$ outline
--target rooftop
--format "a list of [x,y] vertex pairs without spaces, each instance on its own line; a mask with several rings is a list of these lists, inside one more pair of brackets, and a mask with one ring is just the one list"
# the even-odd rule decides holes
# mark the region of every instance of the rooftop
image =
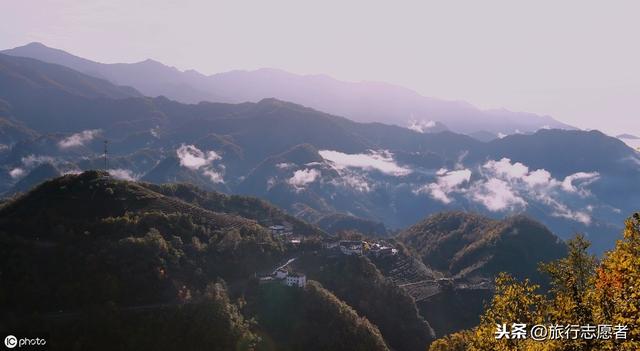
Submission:
[[290,273],[289,276],[291,277],[295,277],[299,278],[306,277],[306,275],[302,273],[296,272],[292,273]]

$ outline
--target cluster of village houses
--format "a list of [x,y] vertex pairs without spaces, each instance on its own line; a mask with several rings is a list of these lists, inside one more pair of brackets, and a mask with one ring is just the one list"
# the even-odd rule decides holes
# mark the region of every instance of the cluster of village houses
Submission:
[[[345,255],[366,255],[376,257],[384,257],[396,255],[398,251],[389,244],[382,240],[373,241],[351,240],[325,239],[322,244],[324,250],[329,250],[338,252]],[[306,276],[302,273],[289,271],[284,267],[277,270],[271,275],[260,279],[261,283],[265,283],[275,281],[280,281],[287,286],[304,287],[306,284]],[[281,225],[274,225],[269,227],[274,236],[289,238],[293,237],[293,231],[289,226]],[[300,243],[301,238],[289,239],[290,243]]]
[[288,224],[283,225],[279,224],[277,225],[273,225],[269,227],[269,229],[274,237],[285,238],[289,243],[294,244],[300,244],[301,240],[301,237],[294,236],[292,227]]
[[376,257],[382,257],[391,256],[397,254],[398,250],[394,248],[387,243],[383,241],[346,240],[328,240],[323,243],[323,248],[329,250],[338,249],[343,255],[366,255]]
[[[370,241],[358,240],[352,241],[348,240],[326,239],[323,243],[323,248],[329,250],[338,248],[340,252],[346,255],[363,255],[365,254],[378,257],[388,256],[397,254],[397,250],[384,241],[380,240],[376,241]],[[301,242],[302,238],[294,236],[291,225],[286,224],[271,225],[269,228],[272,234],[276,237],[280,237],[287,238],[290,243],[296,244]]]

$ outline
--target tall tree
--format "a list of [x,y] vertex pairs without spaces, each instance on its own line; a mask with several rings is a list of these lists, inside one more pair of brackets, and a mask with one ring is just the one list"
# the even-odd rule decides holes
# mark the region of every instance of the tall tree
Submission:
[[597,277],[593,297],[595,302],[594,314],[598,322],[604,324],[629,326],[627,341],[616,344],[609,342],[603,350],[640,350],[640,214],[636,213],[633,217],[626,220],[623,238],[617,242],[614,250],[606,254],[601,265],[597,271]]

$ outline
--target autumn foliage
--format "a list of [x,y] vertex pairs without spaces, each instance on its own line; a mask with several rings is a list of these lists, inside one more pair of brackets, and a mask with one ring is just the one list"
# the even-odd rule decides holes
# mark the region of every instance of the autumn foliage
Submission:
[[[506,274],[500,274],[496,279],[496,291],[494,297],[481,318],[481,323],[476,328],[456,333],[437,340],[430,347],[430,351],[459,350],[494,351],[505,350],[543,350],[547,351],[582,350],[640,350],[640,215],[636,214],[626,221],[623,238],[619,240],[613,250],[605,254],[600,262],[587,252],[590,243],[580,234],[568,242],[569,250],[567,257],[541,266],[541,271],[547,274],[550,279],[550,286],[547,292],[542,292],[539,286],[532,284],[527,280],[520,282]],[[497,326],[505,323],[525,323],[529,326],[537,324],[582,325],[625,325],[629,327],[626,339],[598,339],[554,340],[548,339],[537,341],[530,338],[496,338]]]

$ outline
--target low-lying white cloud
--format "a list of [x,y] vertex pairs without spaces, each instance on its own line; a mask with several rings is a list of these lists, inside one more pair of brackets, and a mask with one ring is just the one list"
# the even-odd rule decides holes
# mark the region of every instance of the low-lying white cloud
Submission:
[[49,156],[36,155],[32,154],[21,158],[21,161],[24,166],[28,168],[32,168],[39,165],[44,163],[48,163],[55,164],[55,159]]
[[368,181],[364,177],[352,174],[342,177],[345,185],[352,188],[357,191],[362,192],[371,192],[371,186]]
[[176,151],[177,156],[180,162],[180,165],[193,170],[197,170],[203,167],[210,165],[215,161],[222,158],[214,151],[203,152],[194,145],[188,145],[182,144]]
[[337,151],[327,150],[322,150],[318,152],[324,159],[331,162],[332,166],[338,170],[351,167],[352,168],[358,168],[370,171],[375,170],[388,175],[397,176],[403,176],[411,173],[411,169],[400,166],[393,160],[393,155],[387,151],[371,151],[367,154],[348,154]]
[[413,130],[420,133],[424,133],[433,128],[436,126],[436,122],[431,120],[427,121],[423,120],[410,120],[409,123],[408,129]]
[[549,196],[539,199],[544,203],[551,207],[552,211],[551,215],[555,217],[559,217],[569,219],[583,224],[588,225],[593,221],[589,212],[593,210],[593,206],[586,206],[587,211],[574,210],[570,209],[567,205]]
[[471,195],[472,199],[484,205],[489,211],[498,211],[513,210],[525,207],[528,203],[516,193],[506,181],[497,178],[493,178],[483,183],[479,183],[472,193]]
[[211,169],[205,169],[204,171],[203,169],[203,174],[209,178],[211,182],[216,183],[224,183],[223,175],[222,172],[215,171]]
[[220,164],[214,166],[214,162],[222,159],[222,157],[214,151],[203,151],[193,145],[187,145],[183,144],[176,150],[176,154],[179,160],[180,165],[194,171],[200,171],[205,176],[209,178],[212,183],[224,183],[223,174],[224,176],[224,165]]
[[130,181],[136,181],[140,176],[136,174],[132,171],[127,169],[118,168],[116,169],[110,169],[109,168],[108,173],[115,178]]
[[[595,181],[599,178],[599,173],[595,172],[579,172],[568,176],[563,179],[562,184],[562,189],[568,192],[574,193],[578,193],[584,196],[588,195],[584,186],[590,184]],[[575,185],[574,182],[579,184],[582,186],[580,188]]]
[[430,183],[415,190],[414,193],[424,193],[428,194],[433,198],[445,204],[449,204],[453,200],[448,196],[454,192],[460,192],[460,186],[470,181],[472,172],[468,169],[456,170],[450,171],[446,169],[440,169],[437,173],[437,179],[435,183]]
[[32,170],[38,166],[42,164],[48,163],[54,165],[59,165],[59,162],[55,159],[49,156],[36,155],[32,154],[31,155],[25,156],[21,158],[20,166],[15,167],[9,171],[9,174],[12,179],[17,179],[22,177]]
[[281,163],[276,164],[276,168],[283,170],[285,170],[291,168],[296,166],[294,165],[296,164],[283,162]]
[[24,176],[30,171],[36,167],[44,163],[57,164],[54,158],[47,156],[41,156],[32,154],[21,158],[21,165],[10,170],[9,174],[12,179],[18,179]]
[[25,170],[19,167],[12,169],[9,173],[10,177],[14,179],[15,179],[19,178],[23,176],[25,172]]
[[82,170],[75,168],[68,168],[70,169],[62,170],[62,174],[65,175],[77,175],[82,173]]
[[507,158],[503,158],[499,161],[491,160],[487,162],[483,165],[483,168],[490,171],[498,176],[502,178],[511,179],[515,179],[522,178],[529,173],[528,167],[519,162],[511,163],[511,160]]
[[159,126],[153,127],[155,128],[150,129],[150,133],[153,137],[158,138],[159,138],[160,127]]
[[335,186],[339,186],[350,189],[360,192],[366,193],[371,191],[373,186],[370,182],[365,175],[358,173],[358,171],[350,170],[342,170],[338,172],[340,176],[333,179],[329,182]]
[[73,134],[70,136],[61,140],[58,144],[59,147],[63,149],[81,146],[84,145],[94,139],[101,132],[98,128],[93,130],[87,130],[77,133]]
[[319,170],[313,169],[304,169],[302,170],[298,170],[294,172],[293,177],[289,178],[288,183],[297,189],[302,189],[306,187],[306,185],[315,181],[319,178],[321,174]]
[[[587,186],[600,178],[598,172],[578,172],[570,175],[561,180],[554,178],[550,172],[544,169],[531,170],[528,166],[520,162],[513,162],[508,158],[503,158],[499,160],[490,160],[478,167],[476,180],[472,181],[472,171],[468,169],[461,169],[453,170],[441,169],[437,171],[435,181],[414,190],[415,194],[425,194],[438,201],[449,205],[453,200],[452,194],[459,194],[471,201],[480,204],[491,212],[521,211],[533,204],[547,208],[551,216],[569,219],[587,225],[592,222],[593,205],[582,208],[575,208],[576,203],[582,204],[592,195]],[[574,204],[572,208],[569,203]]]
[[485,179],[477,183],[470,191],[471,199],[481,203],[488,209],[492,211],[501,211],[524,207],[528,205],[527,200],[544,204],[550,208],[552,216],[570,219],[587,225],[592,221],[590,211],[575,209],[570,208],[562,199],[568,197],[577,195],[584,198],[591,195],[586,186],[599,179],[599,174],[595,172],[580,172],[567,176],[561,181],[552,177],[551,173],[544,169],[531,170],[525,165],[519,162],[513,163],[508,157],[497,161],[492,160],[485,163],[481,168],[482,174]]
[[543,169],[539,169],[532,172],[525,174],[522,178],[525,183],[530,187],[546,186],[552,184],[557,184],[556,180],[552,178],[551,173]]

